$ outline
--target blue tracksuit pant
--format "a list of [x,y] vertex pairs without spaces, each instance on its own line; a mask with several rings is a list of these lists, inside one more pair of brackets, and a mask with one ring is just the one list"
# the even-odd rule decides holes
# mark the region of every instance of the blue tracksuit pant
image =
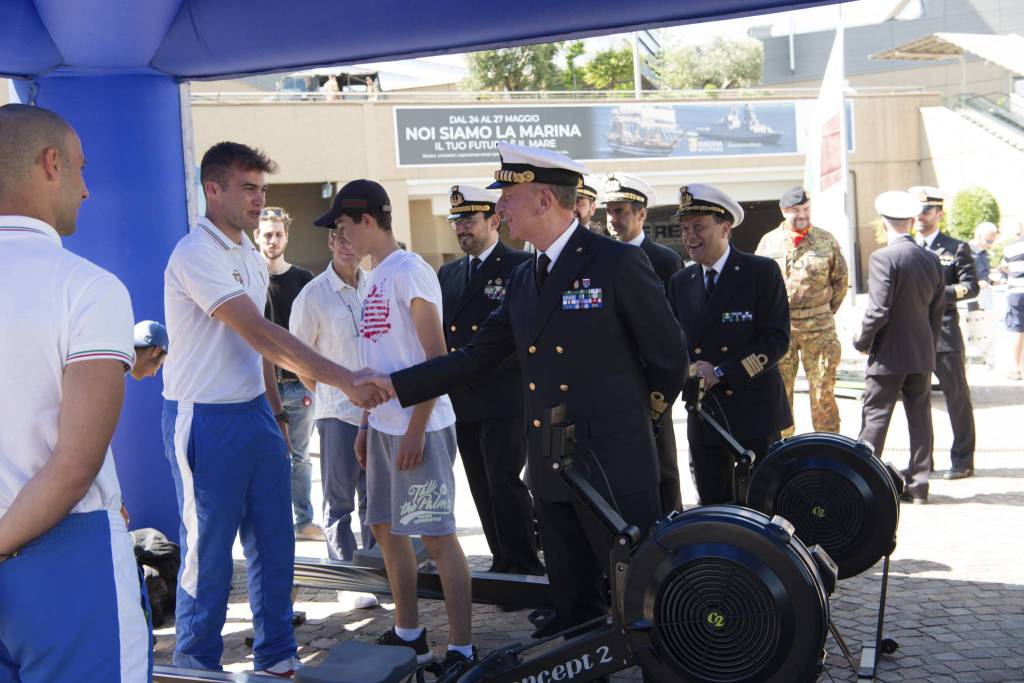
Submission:
[[145,683],[152,679],[151,625],[130,537],[118,512],[102,510],[68,515],[58,525],[20,549],[18,555],[0,564],[0,683],[51,683],[69,681],[85,683]]
[[275,422],[263,394],[249,402],[229,404],[201,404],[165,401],[163,413],[164,448],[171,465],[182,522],[180,532],[182,559],[177,589],[175,665],[219,670],[223,646],[221,631],[224,626],[232,576],[232,544],[237,532],[240,536],[247,563],[249,601],[253,613],[255,669],[264,669],[296,655],[290,595],[294,568],[294,535],[291,517],[289,449]]

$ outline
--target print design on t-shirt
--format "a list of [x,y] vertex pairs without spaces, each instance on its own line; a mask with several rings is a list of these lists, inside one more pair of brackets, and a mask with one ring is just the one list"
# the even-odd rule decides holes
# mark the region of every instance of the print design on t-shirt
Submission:
[[385,279],[373,285],[364,302],[361,324],[361,333],[363,337],[375,343],[378,338],[391,330],[390,315],[390,306],[385,287],[387,280]]

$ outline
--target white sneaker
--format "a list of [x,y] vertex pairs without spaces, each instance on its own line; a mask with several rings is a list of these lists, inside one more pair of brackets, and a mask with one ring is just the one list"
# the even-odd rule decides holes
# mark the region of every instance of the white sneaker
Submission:
[[371,593],[364,593],[348,591],[337,591],[337,598],[340,605],[344,610],[357,609],[371,609],[379,606],[379,602],[376,596]]
[[379,606],[378,598],[373,593],[359,593],[354,596],[353,605],[356,609],[371,609]]
[[283,678],[291,678],[300,669],[304,667],[299,659],[295,657],[291,657],[259,672]]

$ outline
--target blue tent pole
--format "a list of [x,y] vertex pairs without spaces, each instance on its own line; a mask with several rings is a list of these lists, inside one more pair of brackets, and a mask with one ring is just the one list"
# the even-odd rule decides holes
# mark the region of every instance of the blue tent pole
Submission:
[[[160,76],[53,76],[14,83],[17,99],[27,103],[35,89],[35,104],[59,113],[78,131],[86,157],[85,180],[91,195],[80,210],[77,234],[64,239],[65,247],[115,274],[130,290],[135,319],[163,320],[163,272],[173,246],[188,229],[185,166],[179,84],[172,78]],[[173,480],[164,452],[161,432],[162,382],[159,376],[138,382],[126,377],[125,401],[112,445],[124,499],[130,513],[132,528],[155,527],[173,539],[178,539],[179,521]]]

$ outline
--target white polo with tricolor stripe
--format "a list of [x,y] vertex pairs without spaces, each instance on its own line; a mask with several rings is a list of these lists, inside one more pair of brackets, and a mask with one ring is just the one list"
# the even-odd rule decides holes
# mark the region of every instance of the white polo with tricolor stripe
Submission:
[[[5,425],[0,431],[0,517],[7,511],[19,491],[50,460],[57,440],[64,368],[73,363],[107,358],[120,361],[129,369],[134,362],[132,309],[128,291],[114,275],[63,248],[60,237],[53,227],[39,220],[23,216],[0,216],[0,287],[6,294],[0,298],[0,358],[3,358],[5,390],[0,392],[0,409]],[[108,448],[102,467],[86,493],[70,512],[81,513],[108,510],[119,522],[121,495],[112,454]]]
[[242,295],[248,295],[260,312],[264,311],[269,280],[266,262],[245,233],[241,234],[241,243],[235,243],[205,217],[198,219],[196,228],[180,240],[171,255],[164,274],[165,315],[170,343],[169,353],[163,369],[164,397],[169,400],[188,403],[239,403],[254,399],[265,391],[261,355],[225,324],[212,316],[215,310],[226,301]]

